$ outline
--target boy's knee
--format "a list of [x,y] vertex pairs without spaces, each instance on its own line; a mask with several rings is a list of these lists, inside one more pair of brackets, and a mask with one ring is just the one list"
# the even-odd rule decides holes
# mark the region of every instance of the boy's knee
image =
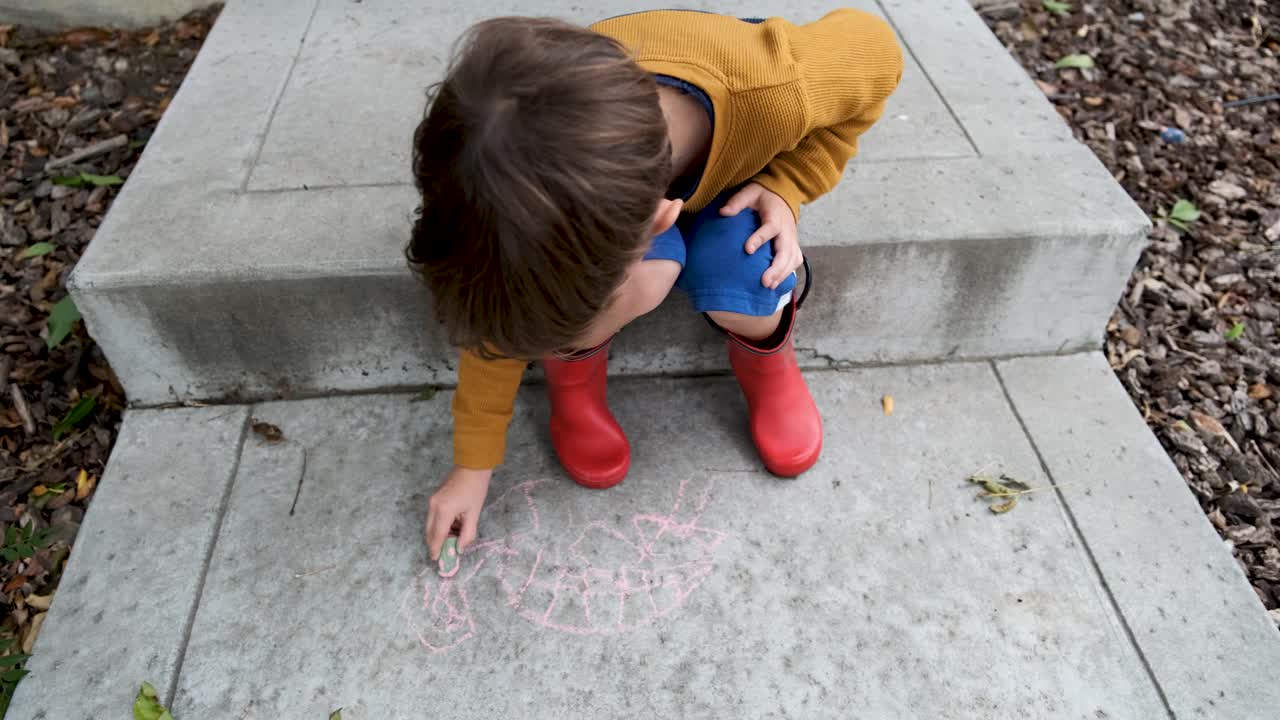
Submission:
[[648,260],[637,264],[628,276],[622,291],[622,298],[633,316],[637,317],[651,312],[659,306],[671,291],[681,271],[681,264],[670,260]]
[[768,316],[755,316],[738,313],[721,311],[710,311],[706,314],[718,325],[722,328],[737,335],[750,340],[762,340],[771,336],[777,329],[782,313],[781,309]]

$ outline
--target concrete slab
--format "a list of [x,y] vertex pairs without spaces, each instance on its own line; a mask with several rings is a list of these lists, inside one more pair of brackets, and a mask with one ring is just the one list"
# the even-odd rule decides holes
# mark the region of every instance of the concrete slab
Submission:
[[248,408],[210,408],[127,412],[107,470],[101,481],[31,658],[26,666],[30,673],[19,685],[5,717],[9,720],[102,720],[127,717],[141,681],[152,682],[166,697],[172,692],[185,647],[186,635],[201,589],[208,555],[216,534],[225,495],[234,472]]
[[[134,402],[148,404],[216,397],[252,398],[452,381],[451,353],[434,331],[424,297],[404,266],[402,254],[415,201],[404,175],[410,127],[459,30],[484,16],[513,13],[558,15],[581,21],[668,4],[609,1],[599,5],[511,0],[454,5],[435,0],[233,0],[225,10],[145,154],[73,276],[73,294]],[[823,332],[809,337],[814,365],[1040,353],[1093,347],[1144,241],[1146,220],[1086,148],[1073,142],[1051,108],[962,0],[877,3],[865,0],[854,5],[887,16],[899,31],[908,57],[902,86],[837,191],[805,210],[802,240],[825,284],[811,301]],[[624,373],[702,372],[725,367],[713,340],[677,298],[655,313],[617,357]],[[778,14],[800,21],[817,18],[831,7],[813,0],[791,0],[768,9],[736,0],[718,9],[740,15]],[[692,347],[673,348],[672,336],[692,339]]]
[[[744,431],[744,406],[731,379],[614,380],[610,397],[635,449],[632,475],[606,493],[581,490],[563,477],[547,444],[543,393],[532,387],[520,396],[508,464],[498,473],[482,522],[482,539],[456,578],[442,582],[429,567],[420,537],[425,501],[449,461],[448,391],[424,403],[399,395],[334,398],[257,406],[132,412],[9,717],[36,720],[127,717],[132,691],[143,678],[170,689],[177,718],[320,718],[341,705],[348,720],[435,715],[464,718],[765,717],[968,718],[1267,718],[1278,697],[1267,669],[1279,663],[1276,631],[1099,355],[986,363],[814,373],[808,379],[826,419],[826,454],[815,469],[796,481],[778,480],[762,472]],[[1057,491],[1028,495],[1007,515],[992,515],[963,477],[984,466]],[[249,413],[281,426],[287,439],[275,445],[242,434]],[[883,416],[878,399],[887,392],[897,399],[893,416]]]
[[[421,404],[402,396],[329,399],[259,406],[253,413],[282,427],[290,442],[274,445],[247,442],[196,620],[174,708],[178,718],[321,718],[340,705],[351,720],[429,715],[456,718],[775,717],[1156,718],[1165,712],[1056,497],[1030,497],[1008,516],[991,515],[962,478],[990,461],[1037,485],[1046,482],[988,364],[978,364],[815,374],[810,380],[827,419],[827,453],[818,468],[794,482],[763,474],[744,434],[742,402],[732,380],[617,382],[611,396],[636,450],[631,478],[607,493],[580,490],[559,474],[543,434],[545,407],[538,391],[522,394],[507,466],[497,478],[482,525],[483,541],[454,580],[441,582],[428,567],[419,534],[427,496],[448,461],[447,392]],[[898,398],[895,415],[883,417],[878,398],[887,391]]]
[[[443,76],[451,42],[476,21],[497,14],[547,14],[546,2],[479,3],[462,9],[448,2],[382,2],[354,12],[348,3],[321,3],[318,8],[248,183],[249,190],[287,190],[358,185],[412,184],[408,139],[422,116],[421,102],[387,102],[391,98],[406,99],[423,97],[424,79]],[[896,112],[866,135],[864,160],[883,161],[977,156],[974,148],[918,64],[908,56]],[[616,0],[602,4],[554,7],[554,14],[583,24],[636,10],[635,4]],[[816,19],[824,6],[796,3],[785,10],[775,7],[770,12],[802,20]],[[751,3],[739,3],[740,8],[719,8],[723,13],[752,12]],[[431,37],[424,45],[424,19],[430,17]],[[342,97],[344,112],[333,113],[333,98]],[[879,11],[874,2],[853,3],[866,10]],[[375,79],[353,86],[352,77]]]
[[[1210,526],[1192,494],[1100,355],[1086,355],[1064,358],[1015,360],[998,364],[999,373],[1054,482],[1060,485],[1072,522],[1081,530],[1090,557],[1105,577],[1107,589],[1167,699],[1172,714],[1178,718],[1269,718],[1280,708],[1280,690],[1275,669],[1280,667],[1280,636],[1228,550]],[[1255,673],[1241,666],[1273,669]]]

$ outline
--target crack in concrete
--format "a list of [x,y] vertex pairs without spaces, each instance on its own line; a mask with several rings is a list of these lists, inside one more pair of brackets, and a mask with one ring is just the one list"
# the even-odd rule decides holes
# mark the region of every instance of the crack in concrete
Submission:
[[294,516],[305,478],[307,468],[308,454],[306,447],[298,444],[299,449],[301,453],[301,467],[296,488],[295,493],[289,512],[290,517]]

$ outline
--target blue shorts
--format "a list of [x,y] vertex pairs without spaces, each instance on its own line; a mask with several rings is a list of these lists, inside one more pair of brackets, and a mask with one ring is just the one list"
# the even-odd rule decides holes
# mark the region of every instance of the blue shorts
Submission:
[[644,260],[674,260],[683,267],[675,285],[687,293],[697,312],[723,311],[752,316],[770,316],[786,303],[796,284],[794,273],[774,289],[763,287],[761,278],[774,260],[773,244],[769,241],[750,255],[745,250],[746,240],[761,226],[760,218],[754,210],[744,210],[735,216],[721,217],[719,210],[737,189],[722,194],[700,212],[682,215],[674,226],[654,238]]

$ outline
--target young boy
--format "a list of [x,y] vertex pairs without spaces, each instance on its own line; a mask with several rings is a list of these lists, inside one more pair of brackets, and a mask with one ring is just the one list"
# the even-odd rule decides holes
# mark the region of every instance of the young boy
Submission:
[[889,25],[866,13],[843,9],[805,26],[779,19],[749,20],[691,11],[640,12],[599,22],[588,29],[549,19],[500,18],[472,27],[416,132],[413,165],[423,204],[406,254],[429,284],[438,317],[461,354],[454,414],[454,467],[430,501],[425,533],[433,560],[451,531],[463,550],[473,539],[494,466],[501,463],[513,402],[527,359],[542,358],[550,397],[552,442],[566,473],[583,486],[605,489],[621,481],[629,467],[629,444],[605,402],[608,342],[624,325],[657,307],[674,285],[686,291],[695,308],[726,333],[731,364],[747,401],[753,441],[767,469],[780,476],[796,476],[815,464],[822,446],[822,420],[796,365],[790,337],[801,299],[794,292],[802,259],[796,228],[799,207],[833,188],[857,148],[857,138],[879,118],[901,75],[902,56]]

